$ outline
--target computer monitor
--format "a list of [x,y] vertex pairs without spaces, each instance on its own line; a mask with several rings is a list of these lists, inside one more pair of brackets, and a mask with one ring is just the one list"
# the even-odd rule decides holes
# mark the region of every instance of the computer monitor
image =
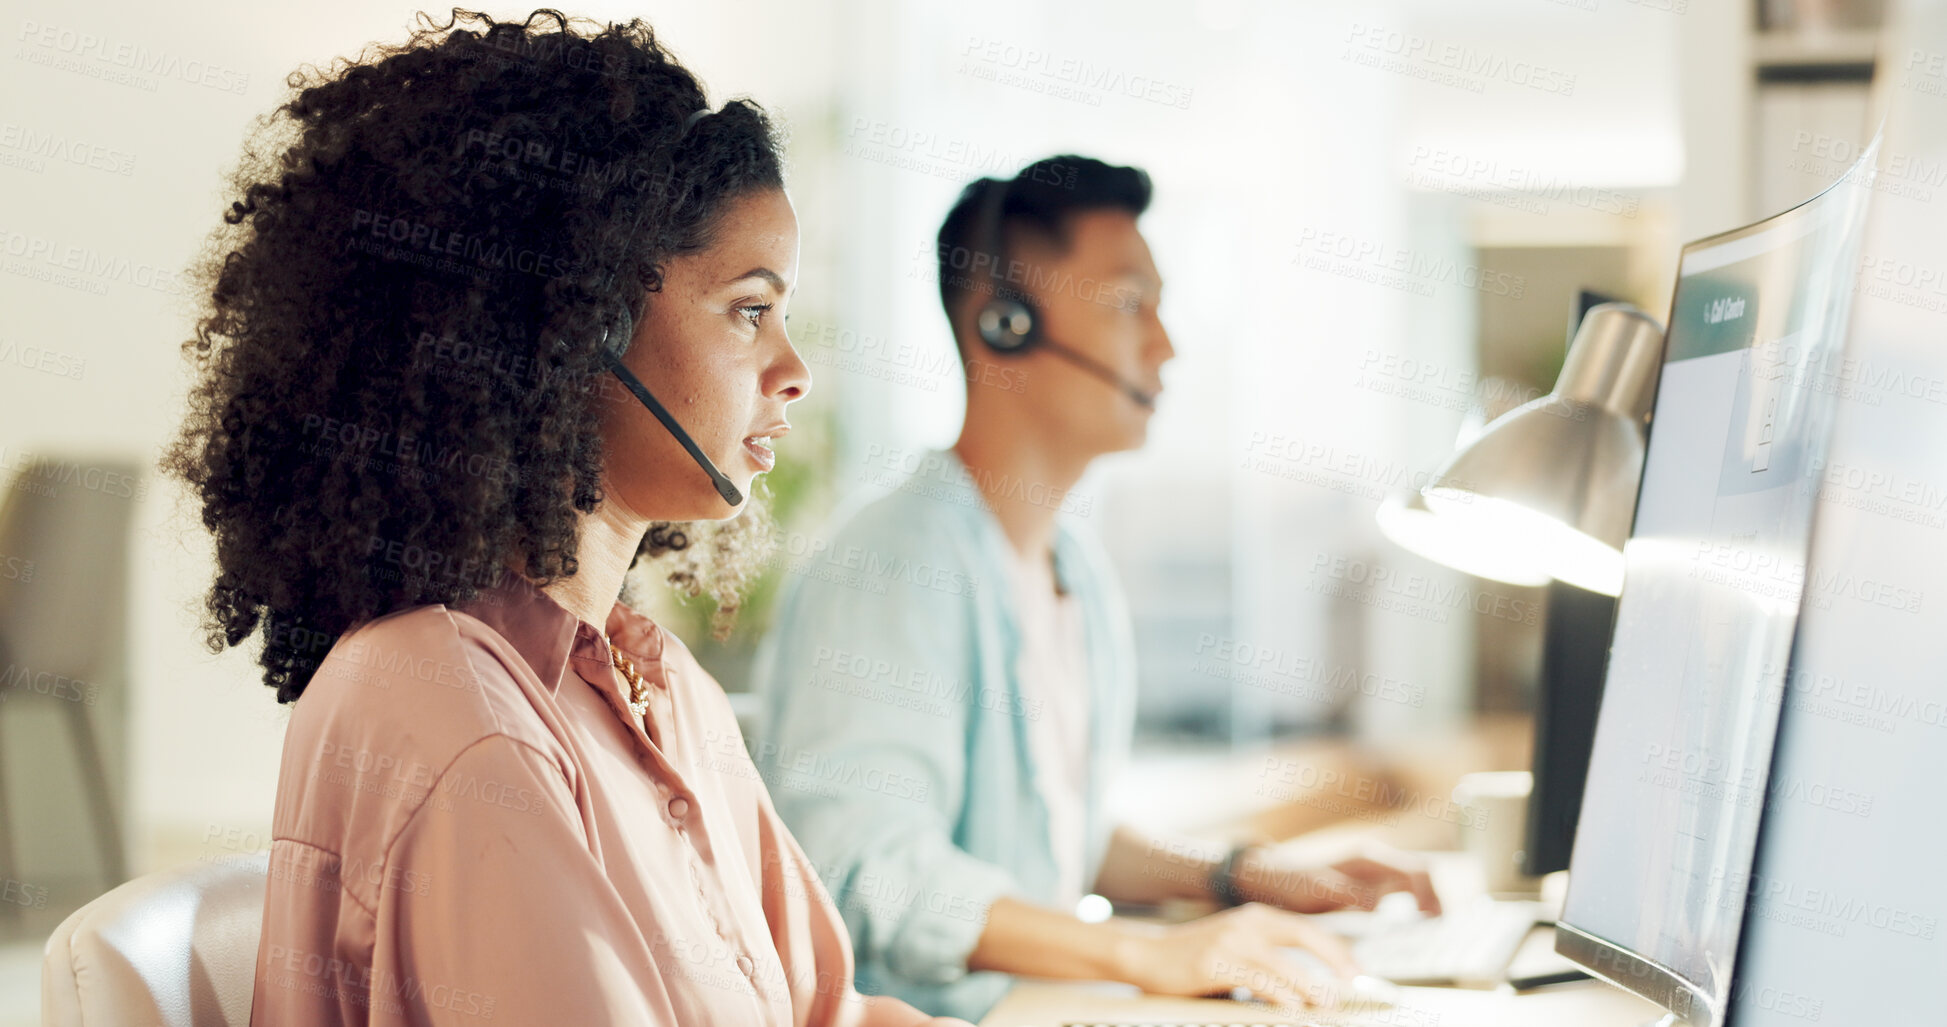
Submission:
[[[1745,889],[1746,916],[1725,1021],[1727,1027],[1940,1023],[1942,970],[1947,969],[1947,801],[1947,506],[1947,211],[1937,190],[1923,196],[1903,187],[1903,171],[1947,166],[1947,99],[1895,76],[1881,83],[1888,175],[1869,216],[1859,262],[1860,282],[1843,362],[1825,376],[1850,393],[1841,403],[1826,464],[1811,483],[1819,496],[1810,566],[1811,582],[1788,672],[1770,695],[1781,718],[1770,771],[1775,782]],[[1885,53],[1938,51],[1947,34],[1947,5],[1900,5]]]
[[1816,495],[1803,485],[1824,462],[1836,395],[1806,369],[1829,366],[1842,344],[1868,190],[1861,182],[1875,152],[1869,148],[1861,164],[1828,191],[1781,215],[1683,248],[1632,532],[1624,550],[1625,571],[1563,911],[1557,930],[1557,949],[1595,974],[1658,1003],[1693,1024],[1715,1024],[1729,993],[1743,910],[1742,876],[1749,868],[1767,788],[1778,706],[1764,700],[1771,682],[1782,681],[1797,621]]
[[[1726,896],[1741,896],[1746,914],[1724,1023],[1731,1027],[1825,1024],[1915,1024],[1941,1021],[1940,977],[1947,968],[1947,801],[1947,528],[1947,323],[1942,312],[1900,303],[1914,293],[1875,296],[1864,288],[1843,364],[1827,372],[1832,379],[1860,384],[1856,402],[1843,402],[1828,455],[1813,482],[1819,497],[1807,592],[1788,672],[1765,695],[1779,717],[1769,793],[1750,871],[1727,870]],[[1939,261],[1947,220],[1935,217],[1920,260]],[[1885,256],[1874,247],[1865,251],[1866,283]]]

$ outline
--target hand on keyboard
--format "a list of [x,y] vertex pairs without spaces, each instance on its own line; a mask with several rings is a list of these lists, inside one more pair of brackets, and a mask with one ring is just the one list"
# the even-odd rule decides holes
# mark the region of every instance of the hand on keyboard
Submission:
[[[1225,910],[1194,921],[1166,926],[1132,924],[1121,948],[1120,978],[1153,993],[1191,996],[1228,995],[1241,988],[1273,1004],[1303,1008],[1339,1004],[1347,993],[1344,981],[1361,973],[1344,941],[1302,916],[1255,903]],[[1291,948],[1300,948],[1317,960],[1294,958]]]
[[1422,859],[1381,845],[1363,845],[1359,850],[1323,865],[1310,865],[1270,848],[1254,849],[1243,861],[1235,880],[1244,898],[1299,912],[1314,913],[1346,908],[1371,910],[1382,896],[1396,892],[1411,893],[1422,912],[1435,916],[1442,908]]
[[1348,978],[1335,977],[1326,966],[1308,951],[1293,948],[1285,950],[1285,956],[1309,969],[1322,983],[1320,987],[1323,1000],[1315,1004],[1353,1009],[1399,1006],[1402,1001],[1403,992],[1397,984],[1368,973],[1361,973]]
[[1506,902],[1483,898],[1429,919],[1412,915],[1387,917],[1371,926],[1353,946],[1353,951],[1367,971],[1395,982],[1414,984],[1457,984],[1469,986],[1494,986],[1504,979],[1507,965],[1542,913],[1539,902]]

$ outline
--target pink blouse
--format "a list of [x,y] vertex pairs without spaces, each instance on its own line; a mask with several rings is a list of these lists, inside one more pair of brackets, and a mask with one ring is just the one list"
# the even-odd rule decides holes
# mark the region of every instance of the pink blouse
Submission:
[[652,686],[646,727],[622,702],[623,684],[596,629],[514,574],[470,604],[417,606],[363,623],[338,640],[293,710],[283,751],[252,1015],[259,1027],[352,1024],[908,1025],[929,1019],[899,1001],[857,995],[847,932],[815,871],[774,811],[723,693],[678,639],[618,601],[605,629]]

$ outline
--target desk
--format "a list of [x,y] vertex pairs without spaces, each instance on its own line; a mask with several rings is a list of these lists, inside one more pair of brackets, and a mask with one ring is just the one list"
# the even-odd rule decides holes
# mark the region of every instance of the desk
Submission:
[[[1146,1024],[1328,1024],[1339,1027],[1640,1027],[1655,1022],[1665,1011],[1644,1000],[1593,979],[1517,993],[1505,987],[1497,991],[1459,988],[1403,987],[1400,1005],[1351,1011],[1283,1012],[1261,1004],[1145,995],[1132,986],[1111,982],[1059,981],[1025,978],[981,1021],[982,1027],[1057,1027],[1069,1023],[1128,1022]],[[1570,965],[1553,954],[1553,929],[1537,926],[1510,965],[1535,973]],[[1431,865],[1438,881],[1460,883],[1459,862],[1444,854]]]
[[[1302,833],[1310,843],[1327,846],[1350,837],[1372,838],[1411,848],[1451,846],[1456,839],[1451,825],[1412,815],[1395,816],[1377,808],[1349,818],[1332,815],[1347,808],[1347,796],[1326,792],[1319,797],[1303,795],[1267,802],[1254,789],[1266,757],[1336,770],[1346,777],[1383,778],[1408,794],[1446,795],[1461,772],[1525,767],[1530,725],[1514,718],[1485,718],[1471,728],[1399,746],[1405,757],[1381,762],[1343,741],[1307,742],[1188,766],[1176,763],[1139,784],[1144,802],[1128,801],[1124,817],[1152,830],[1233,837],[1241,833],[1283,838]],[[1381,1027],[1635,1027],[1655,1022],[1664,1012],[1650,1003],[1595,980],[1524,992],[1405,987],[1402,1005],[1361,1011],[1286,1012],[1255,1004],[1144,995],[1132,986],[1110,982],[1053,981],[1024,978],[981,1022],[982,1027],[1058,1027],[1066,1023],[1215,1024],[1321,1024]],[[1479,870],[1466,855],[1452,851],[1426,852],[1436,885],[1447,900],[1460,901],[1481,891]],[[1539,930],[1530,943],[1543,941]]]
[[[1528,769],[1533,730],[1532,720],[1522,715],[1482,715],[1465,725],[1423,729],[1374,743],[1336,737],[1311,737],[1241,750],[1147,750],[1110,785],[1108,804],[1113,820],[1165,837],[1290,839],[1329,828],[1352,829],[1409,849],[1451,849],[1459,843],[1456,824],[1376,803],[1374,785],[1390,796],[1447,797],[1462,774],[1476,771]],[[1297,765],[1318,771],[1298,782],[1278,777],[1274,768]]]
[[1284,1012],[1260,1005],[1217,1000],[1181,999],[1142,995],[1131,986],[1094,982],[1059,982],[1024,979],[981,1022],[981,1027],[1056,1027],[1068,1023],[1292,1024],[1369,1025],[1376,1027],[1638,1027],[1656,1021],[1664,1012],[1650,1003],[1595,980],[1551,987],[1517,995],[1509,990],[1494,992],[1461,989],[1402,988],[1406,996],[1400,1006],[1353,1014]]

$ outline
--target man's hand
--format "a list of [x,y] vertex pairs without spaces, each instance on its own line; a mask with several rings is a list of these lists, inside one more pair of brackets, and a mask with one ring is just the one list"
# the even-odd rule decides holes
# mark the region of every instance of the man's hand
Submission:
[[1387,893],[1398,891],[1413,893],[1422,912],[1437,916],[1441,907],[1422,859],[1379,845],[1367,845],[1354,853],[1325,865],[1310,865],[1279,855],[1275,849],[1254,849],[1245,856],[1235,875],[1238,891],[1245,899],[1303,913],[1321,912],[1345,908],[1369,910]]
[[887,996],[856,996],[864,1008],[863,1016],[856,1020],[841,1018],[841,1022],[850,1024],[854,1027],[975,1027],[964,1020],[951,1017],[933,1017],[900,1000]]
[[1115,977],[1152,993],[1188,996],[1227,994],[1237,987],[1249,988],[1258,997],[1277,1004],[1298,1007],[1332,1005],[1343,992],[1342,986],[1284,950],[1297,946],[1316,956],[1331,972],[1348,979],[1360,972],[1344,941],[1298,914],[1250,903],[1192,921],[1168,926],[1111,922],[1125,932],[1117,953]]

